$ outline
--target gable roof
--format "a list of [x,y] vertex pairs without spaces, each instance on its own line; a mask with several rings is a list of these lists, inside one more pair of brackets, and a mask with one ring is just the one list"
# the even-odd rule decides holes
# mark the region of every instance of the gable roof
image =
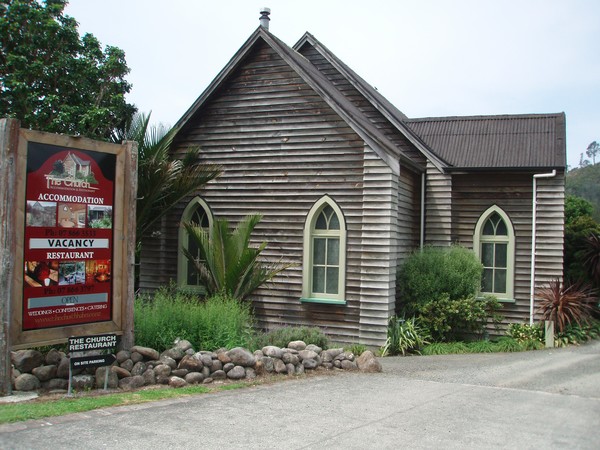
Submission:
[[565,118],[564,113],[548,114],[447,117],[407,119],[406,123],[439,155],[451,165],[446,170],[517,169],[530,169],[541,168],[564,169],[566,165]]

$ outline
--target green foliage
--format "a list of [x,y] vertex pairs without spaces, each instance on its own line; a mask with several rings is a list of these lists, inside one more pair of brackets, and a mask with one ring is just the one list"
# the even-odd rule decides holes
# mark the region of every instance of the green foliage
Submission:
[[386,342],[380,351],[381,356],[401,354],[404,356],[408,353],[418,353],[421,348],[428,343],[429,335],[427,330],[420,325],[414,317],[407,319],[408,320],[394,316],[389,319],[387,334],[387,338]]
[[565,201],[565,256],[564,260],[565,270],[565,278],[573,283],[577,282],[588,283],[593,281],[589,274],[589,270],[586,266],[586,255],[589,251],[590,244],[587,240],[592,236],[600,234],[600,224],[597,223],[592,216],[593,206],[590,202],[582,198],[572,196],[568,196]]
[[89,33],[80,38],[76,19],[62,14],[67,1],[61,0],[47,0],[43,3],[33,0],[14,0],[0,3],[0,117],[13,117],[19,119],[22,127],[72,135],[79,134],[98,139],[108,139],[115,129],[122,129],[135,111],[135,107],[125,101],[125,95],[130,92],[131,86],[124,78],[129,72],[125,59],[125,53],[117,47],[108,46],[103,50],[99,41]]
[[480,288],[482,272],[482,266],[472,251],[460,246],[452,246],[446,248],[428,247],[414,253],[409,257],[399,271],[398,278],[398,287],[402,300],[402,312],[408,316],[414,316],[420,306],[439,299],[445,296],[452,300],[474,296]]
[[421,353],[426,356],[433,355],[456,354],[461,354],[470,353],[467,344],[463,342],[450,342],[444,343],[440,342],[436,342],[431,344],[424,347]]
[[550,282],[548,286],[539,290],[537,294],[538,299],[537,303],[538,307],[537,311],[541,316],[541,320],[550,320],[554,322],[557,330],[559,333],[564,331],[566,326],[574,323],[580,325],[590,323],[593,315],[596,310],[597,299],[595,295],[595,291],[578,283],[574,284],[565,284],[557,279]]
[[508,325],[507,333],[510,337],[514,339],[518,342],[523,342],[533,340],[544,344],[544,331],[541,325],[537,324],[530,325],[528,324],[513,323]]
[[103,229],[112,228],[112,218],[109,216],[102,217],[104,218],[94,220],[90,222],[89,223],[89,227],[94,228],[101,228]]
[[345,351],[348,351],[352,353],[357,356],[359,356],[363,353],[369,349],[364,345],[360,344],[353,344],[345,348]]
[[490,318],[495,323],[500,321],[501,317],[498,313],[501,306],[495,297],[488,296],[482,299],[478,299],[473,296],[466,298],[455,300],[450,299],[446,294],[438,299],[417,306],[417,317],[422,325],[429,333],[434,341],[448,342],[471,334],[480,335],[484,333],[485,326]]
[[263,334],[256,336],[251,349],[260,349],[268,345],[284,348],[291,342],[300,340],[306,343],[315,345],[323,349],[327,349],[329,345],[329,340],[325,333],[320,328],[312,327],[285,326],[275,329]]
[[600,182],[600,164],[596,164],[571,170],[567,174],[565,178],[565,192],[567,196],[575,196],[589,201],[592,206],[592,212],[587,213],[597,221],[600,220]]
[[518,352],[530,350],[535,350],[543,348],[544,344],[535,340],[528,340],[520,342],[511,337],[505,336],[496,341],[486,340],[482,340],[470,342],[438,342],[425,346],[422,351],[423,355],[467,354],[470,353],[487,353],[510,352]]
[[249,215],[242,220],[234,230],[230,231],[228,222],[223,219],[215,220],[209,230],[190,223],[183,224],[189,235],[189,239],[195,243],[199,251],[198,255],[190,253],[188,249],[184,247],[183,252],[198,273],[200,281],[210,295],[219,294],[230,296],[242,300],[247,298],[252,292],[284,270],[293,264],[266,264],[259,260],[259,256],[266,246],[266,242],[261,243],[257,248],[250,247],[250,240],[252,232],[261,219],[262,215]]
[[555,347],[563,347],[569,345],[578,345],[587,341],[600,338],[600,321],[596,320],[592,320],[587,323],[579,325],[577,324],[568,324],[563,331],[556,334],[555,339]]
[[218,166],[199,163],[200,147],[189,147],[182,159],[176,159],[171,156],[171,148],[178,129],[166,127],[162,125],[150,126],[150,114],[139,113],[135,115],[127,124],[125,130],[117,131],[112,138],[112,142],[119,143],[125,140],[138,142],[138,184],[136,210],[136,241],[139,250],[143,238],[153,231],[155,224],[183,199],[193,194],[210,181],[218,177],[221,172]]
[[524,351],[525,347],[521,343],[515,339],[511,337],[506,336],[501,338],[497,340],[496,347],[498,352],[517,352]]
[[247,347],[253,339],[252,330],[253,318],[249,304],[240,302],[226,296],[213,296],[202,302],[192,294],[169,288],[161,288],[153,297],[143,296],[137,297],[134,304],[135,336],[136,345],[146,346],[162,351],[171,347],[176,338],[189,340],[196,350],[215,350],[219,348]]

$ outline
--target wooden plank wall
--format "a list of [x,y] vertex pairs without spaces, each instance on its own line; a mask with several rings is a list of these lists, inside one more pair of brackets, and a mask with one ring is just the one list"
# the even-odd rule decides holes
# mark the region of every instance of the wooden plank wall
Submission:
[[441,173],[432,163],[428,162],[427,167],[426,189],[425,208],[426,212],[425,227],[425,236],[426,244],[436,246],[449,246],[452,242],[452,197],[453,181],[451,175]]
[[[363,203],[367,197],[363,189],[363,180],[365,161],[364,143],[285,63],[270,47],[260,42],[215,96],[206,103],[200,115],[193,118],[179,136],[178,154],[182,155],[187,145],[201,145],[204,161],[223,165],[224,174],[200,193],[217,217],[224,217],[234,224],[249,213],[260,212],[265,216],[256,229],[255,242],[267,240],[268,244],[264,254],[267,259],[296,262],[298,266],[283,273],[268,287],[256,292],[254,305],[261,327],[272,328],[286,324],[320,326],[336,340],[343,342],[358,342],[360,335],[361,293],[365,284],[362,263],[363,241]],[[341,206],[347,225],[347,259],[346,306],[301,303],[303,229],[306,216],[314,203],[326,193]],[[185,204],[181,204],[166,221],[160,235],[144,243],[142,267],[142,289],[152,289],[169,278],[176,279],[177,243],[177,225]],[[387,244],[390,236],[373,236],[373,246],[380,239]],[[390,284],[388,279],[383,289],[387,292]]]
[[[504,325],[515,322],[525,322],[529,320],[530,277],[531,265],[532,195],[532,173],[516,173],[512,174],[453,175],[452,218],[453,227],[452,240],[471,249],[473,245],[473,235],[476,224],[481,214],[495,203],[507,213],[513,224],[515,235],[515,303],[503,303]],[[562,277],[564,206],[564,174],[559,174],[556,178],[539,180],[538,189],[538,213],[536,265],[536,286],[542,286],[553,278]]]

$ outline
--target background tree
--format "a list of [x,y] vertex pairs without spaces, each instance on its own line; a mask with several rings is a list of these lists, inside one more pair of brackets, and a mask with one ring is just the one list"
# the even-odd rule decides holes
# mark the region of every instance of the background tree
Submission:
[[573,196],[567,196],[565,203],[565,250],[564,265],[565,279],[571,283],[577,283],[592,284],[592,280],[586,263],[586,254],[589,245],[587,241],[590,236],[600,234],[600,225],[592,218],[593,205],[585,199]]
[[592,158],[592,164],[595,164],[595,160],[596,156],[600,151],[600,144],[596,141],[594,141],[588,145],[586,152],[586,155],[591,158]]
[[125,101],[125,95],[130,92],[131,86],[124,78],[129,72],[123,50],[109,45],[103,51],[99,42],[92,34],[86,34],[80,39],[77,23],[74,18],[63,15],[67,0],[45,0],[42,4],[35,0],[2,0],[0,4],[0,117],[11,117],[19,119],[23,127],[57,133],[78,134],[97,139],[108,139],[115,129],[122,129],[135,111],[135,107]]

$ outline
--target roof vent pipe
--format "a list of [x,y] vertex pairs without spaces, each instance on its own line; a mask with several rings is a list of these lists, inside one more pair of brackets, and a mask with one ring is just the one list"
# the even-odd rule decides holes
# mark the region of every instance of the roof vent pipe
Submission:
[[271,12],[270,8],[266,7],[263,7],[260,12],[261,16],[259,19],[260,23],[260,27],[261,26],[267,30],[269,29],[269,24],[270,20],[269,16]]

